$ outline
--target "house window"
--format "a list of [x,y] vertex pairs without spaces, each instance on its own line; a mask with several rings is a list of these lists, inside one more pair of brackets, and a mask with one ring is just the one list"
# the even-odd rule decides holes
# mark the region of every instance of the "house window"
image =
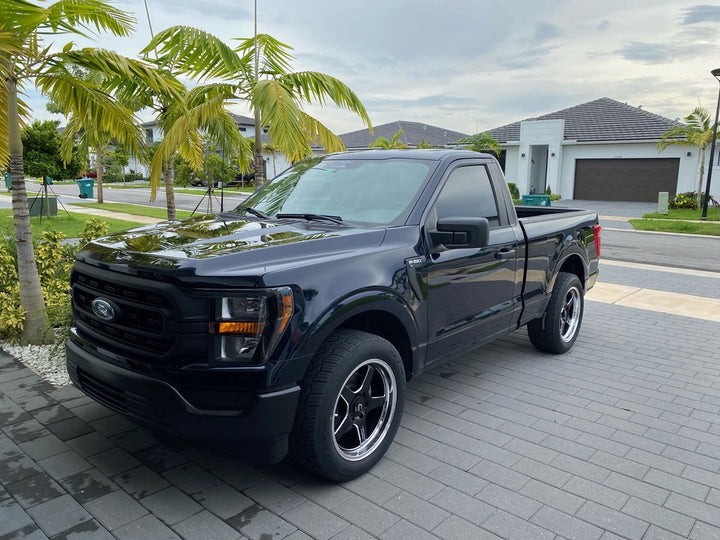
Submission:
[[263,128],[263,133],[267,134],[268,132],[268,128]]
[[149,143],[153,143],[153,130],[152,128],[148,128],[144,131],[146,131],[147,142]]
[[247,130],[247,128],[245,127],[239,127],[239,131],[244,132],[248,131]]

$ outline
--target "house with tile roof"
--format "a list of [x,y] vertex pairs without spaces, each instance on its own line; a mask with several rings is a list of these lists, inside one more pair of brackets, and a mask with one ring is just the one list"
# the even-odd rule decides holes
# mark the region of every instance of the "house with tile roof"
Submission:
[[373,127],[373,134],[367,128],[339,135],[348,150],[366,150],[376,140],[380,137],[384,137],[388,140],[392,140],[393,136],[399,131],[403,131],[398,140],[410,147],[415,147],[422,142],[428,143],[432,146],[442,148],[456,146],[459,139],[470,136],[466,134],[419,122],[401,121],[392,122]]
[[659,192],[677,193],[696,190],[700,165],[700,153],[693,147],[671,146],[659,153],[655,145],[669,128],[679,123],[636,107],[607,98],[601,98],[587,103],[488,130],[504,149],[501,158],[508,181],[515,182],[522,193],[543,193],[547,188],[567,199],[634,201],[657,201]]

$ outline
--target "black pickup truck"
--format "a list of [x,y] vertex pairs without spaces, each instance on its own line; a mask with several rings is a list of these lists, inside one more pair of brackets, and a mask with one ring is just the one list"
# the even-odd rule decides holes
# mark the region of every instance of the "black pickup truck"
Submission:
[[531,343],[541,351],[560,354],[570,349],[578,336],[584,310],[584,294],[597,280],[601,232],[595,212],[549,207],[514,207],[499,165],[492,156],[463,150],[377,150],[316,157],[299,163],[263,187],[233,211],[143,227],[93,241],[78,253],[72,273],[73,328],[67,344],[67,366],[72,382],[95,400],[148,426],[186,438],[207,441],[253,461],[274,462],[288,454],[317,473],[341,481],[358,476],[377,463],[391,443],[400,423],[407,381],[443,361],[526,325]]

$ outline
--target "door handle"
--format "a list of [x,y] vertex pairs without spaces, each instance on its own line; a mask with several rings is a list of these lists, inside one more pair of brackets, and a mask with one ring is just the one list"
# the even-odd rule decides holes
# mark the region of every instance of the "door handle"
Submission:
[[517,250],[504,248],[499,251],[495,253],[495,258],[501,260],[506,260],[516,253],[516,251]]

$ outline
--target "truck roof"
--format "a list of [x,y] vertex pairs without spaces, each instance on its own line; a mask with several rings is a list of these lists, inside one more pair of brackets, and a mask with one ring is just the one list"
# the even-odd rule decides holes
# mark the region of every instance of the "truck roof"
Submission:
[[378,149],[367,149],[369,150],[341,152],[329,155],[328,159],[342,158],[343,159],[391,159],[402,158],[407,159],[440,160],[448,157],[489,158],[493,158],[492,154],[480,153],[463,149],[394,149],[390,150]]

